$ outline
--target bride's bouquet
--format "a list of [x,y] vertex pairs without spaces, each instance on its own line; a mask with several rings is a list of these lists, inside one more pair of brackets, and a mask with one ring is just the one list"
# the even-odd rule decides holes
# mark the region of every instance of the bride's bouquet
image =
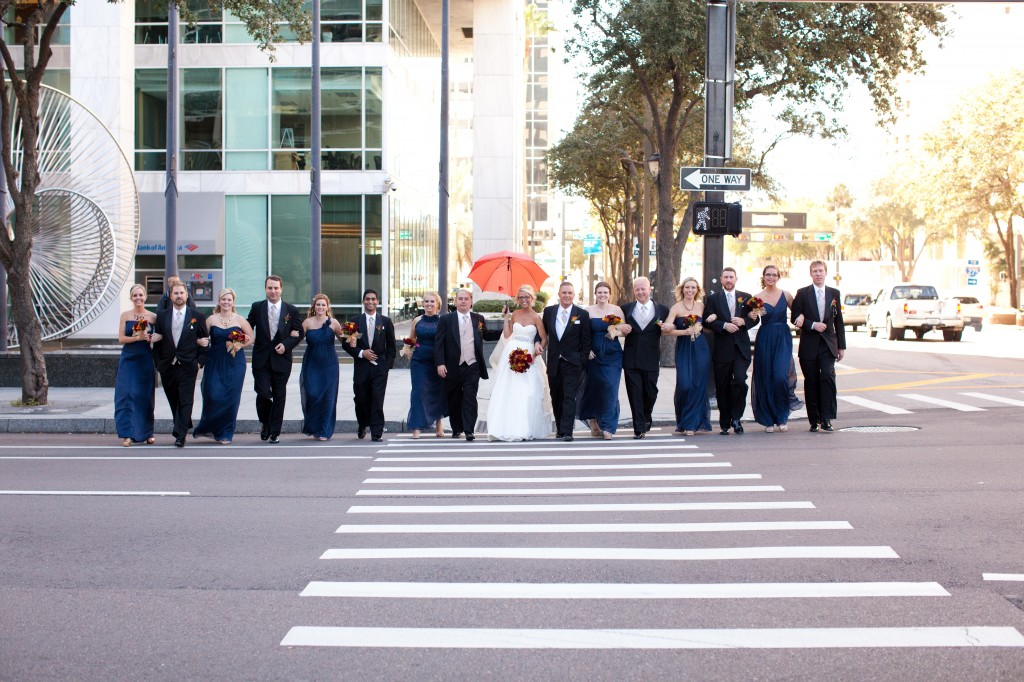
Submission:
[[692,342],[695,342],[697,336],[702,330],[701,318],[694,314],[681,317],[684,323],[684,329],[691,329],[695,330],[693,335],[690,337]]
[[512,371],[518,373],[524,373],[528,371],[534,360],[534,356],[524,349],[520,348],[516,348],[508,355],[509,366]]
[[760,297],[752,296],[746,301],[744,306],[748,312],[752,312],[756,313],[757,317],[761,317],[764,311],[764,302]]
[[403,347],[399,350],[399,355],[406,358],[411,358],[414,351],[419,345],[413,337],[406,337],[402,339]]
[[358,339],[362,336],[360,332],[358,332],[358,327],[357,323],[353,321],[349,321],[344,323],[341,328],[341,337],[348,342],[351,347],[355,347]]
[[237,351],[241,349],[247,343],[248,338],[244,333],[239,330],[233,330],[228,334],[227,343],[226,341],[227,350],[233,358],[236,356]]
[[622,334],[618,327],[622,322],[622,318],[614,314],[610,314],[603,317],[602,320],[609,326],[605,336],[609,339],[614,339],[623,335]]

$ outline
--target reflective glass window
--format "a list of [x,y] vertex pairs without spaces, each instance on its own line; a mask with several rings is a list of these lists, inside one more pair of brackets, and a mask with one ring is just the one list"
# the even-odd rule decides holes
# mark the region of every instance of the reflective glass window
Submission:
[[182,76],[181,170],[187,171],[210,170],[221,170],[222,126],[222,94],[220,69],[183,69]]

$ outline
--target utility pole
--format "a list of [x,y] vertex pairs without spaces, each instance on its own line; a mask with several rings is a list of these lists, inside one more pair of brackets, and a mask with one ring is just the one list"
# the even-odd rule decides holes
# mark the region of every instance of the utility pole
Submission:
[[438,292],[443,302],[442,310],[447,313],[448,289],[448,261],[449,157],[449,28],[450,0],[442,0],[441,6],[442,16],[441,43],[440,143],[439,165],[438,260]]
[[168,53],[166,119],[166,173],[165,196],[165,278],[178,275],[177,260],[177,206],[178,190],[176,181],[177,121],[178,86],[177,79],[177,56],[179,21],[177,6],[172,2],[168,2],[168,34],[167,43]]
[[310,297],[322,292],[322,219],[321,168],[322,161],[321,144],[321,71],[320,67],[321,27],[321,13],[319,0],[313,0],[312,5],[312,46],[311,103],[312,107],[310,171],[311,175],[310,204]]
[[[707,5],[706,24],[707,43],[706,52],[705,154],[704,167],[723,167],[726,160],[731,159],[732,145],[732,122],[733,106],[736,0],[709,0]],[[724,264],[724,236],[704,236],[703,288],[708,296],[718,290],[718,279]],[[708,191],[705,195],[705,201],[724,202],[724,192]]]

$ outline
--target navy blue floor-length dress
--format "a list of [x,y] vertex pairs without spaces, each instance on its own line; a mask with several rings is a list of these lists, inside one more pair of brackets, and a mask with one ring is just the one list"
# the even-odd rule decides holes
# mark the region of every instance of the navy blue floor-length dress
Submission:
[[[123,344],[115,384],[115,422],[119,439],[130,439],[134,442],[143,442],[154,435],[154,404],[155,366],[150,344],[142,341]],[[132,336],[135,320],[128,320],[125,324],[125,336]]]
[[418,320],[415,331],[418,346],[414,350],[410,362],[410,375],[411,385],[410,406],[407,418],[407,429],[412,430],[422,430],[435,427],[437,421],[447,416],[447,404],[443,381],[438,375],[434,358],[435,340],[439,319],[438,315],[430,316],[424,315]]
[[619,384],[622,371],[622,361],[623,351],[618,338],[609,339],[605,336],[609,326],[603,319],[591,317],[592,335],[591,349],[595,357],[587,362],[584,376],[577,402],[577,418],[583,420],[596,419],[602,431],[616,433],[620,414],[619,395]]
[[[709,347],[703,333],[695,337],[685,336],[677,337],[675,350],[676,382],[674,401],[677,431],[711,431],[710,416],[710,408],[707,393],[709,377],[710,355]],[[677,317],[674,322],[677,329],[685,329],[686,324],[682,318]]]
[[789,371],[792,360],[793,345],[791,333],[787,321],[789,316],[787,300],[783,294],[775,306],[766,302],[755,344],[751,393],[751,404],[755,421],[762,426],[787,425],[791,409],[790,380]]
[[229,328],[214,327],[211,329],[209,350],[201,384],[203,403],[201,419],[192,432],[195,437],[205,436],[220,441],[231,441],[234,435],[241,394],[246,371],[245,349],[239,349],[234,357],[228,352],[227,343],[229,334],[233,331],[241,331],[241,327],[233,326]]
[[328,319],[320,329],[312,329],[305,334],[307,346],[303,355],[300,376],[300,387],[301,403],[304,417],[302,433],[319,438],[329,438],[333,436],[336,424],[337,400],[339,385],[339,363],[335,344],[336,336]]

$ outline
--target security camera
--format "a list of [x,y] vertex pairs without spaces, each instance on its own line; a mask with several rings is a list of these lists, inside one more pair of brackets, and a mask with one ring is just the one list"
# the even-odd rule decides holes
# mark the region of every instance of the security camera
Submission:
[[397,190],[397,182],[393,180],[390,176],[385,178],[384,183],[385,191],[396,192]]

